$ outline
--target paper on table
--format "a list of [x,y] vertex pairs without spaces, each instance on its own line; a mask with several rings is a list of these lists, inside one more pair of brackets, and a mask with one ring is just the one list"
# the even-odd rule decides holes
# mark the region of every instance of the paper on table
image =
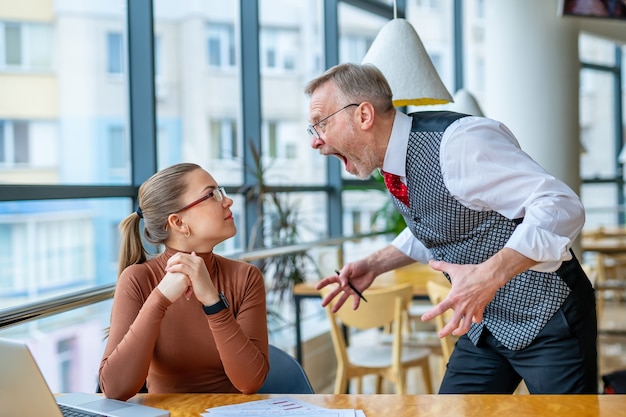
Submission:
[[365,417],[364,413],[360,410],[346,409],[329,409],[302,402],[289,397],[275,398],[217,407],[206,409],[207,412],[202,414],[203,417],[232,417],[236,416],[265,417],[288,416],[293,417],[297,416],[324,417]]

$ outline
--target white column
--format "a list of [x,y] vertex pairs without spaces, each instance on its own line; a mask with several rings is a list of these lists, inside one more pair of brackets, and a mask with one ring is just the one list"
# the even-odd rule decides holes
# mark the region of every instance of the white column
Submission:
[[579,69],[577,20],[559,17],[557,13],[558,0],[485,0],[485,51],[486,99],[485,114],[506,124],[517,137],[523,149],[552,174],[564,181],[578,193],[580,188],[579,161]]

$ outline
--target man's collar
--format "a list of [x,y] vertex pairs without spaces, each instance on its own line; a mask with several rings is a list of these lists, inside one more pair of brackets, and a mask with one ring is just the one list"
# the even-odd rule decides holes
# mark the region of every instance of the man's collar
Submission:
[[383,171],[391,173],[402,177],[406,177],[406,156],[408,144],[408,140],[410,133],[412,122],[412,118],[404,113],[396,109],[396,113],[383,164]]

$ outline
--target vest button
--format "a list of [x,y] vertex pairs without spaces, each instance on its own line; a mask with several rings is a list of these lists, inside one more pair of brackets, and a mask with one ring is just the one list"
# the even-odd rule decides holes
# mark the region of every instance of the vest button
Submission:
[[413,219],[415,223],[419,223],[421,222],[421,218],[419,217],[414,217]]

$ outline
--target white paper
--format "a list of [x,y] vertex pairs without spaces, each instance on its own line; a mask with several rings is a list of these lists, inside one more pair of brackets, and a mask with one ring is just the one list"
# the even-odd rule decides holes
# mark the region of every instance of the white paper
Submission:
[[299,416],[322,417],[365,417],[364,411],[351,409],[330,409],[303,402],[290,397],[275,398],[217,407],[207,409],[201,416],[206,417],[234,417],[238,416],[253,417],[266,417],[287,416],[292,417]]

